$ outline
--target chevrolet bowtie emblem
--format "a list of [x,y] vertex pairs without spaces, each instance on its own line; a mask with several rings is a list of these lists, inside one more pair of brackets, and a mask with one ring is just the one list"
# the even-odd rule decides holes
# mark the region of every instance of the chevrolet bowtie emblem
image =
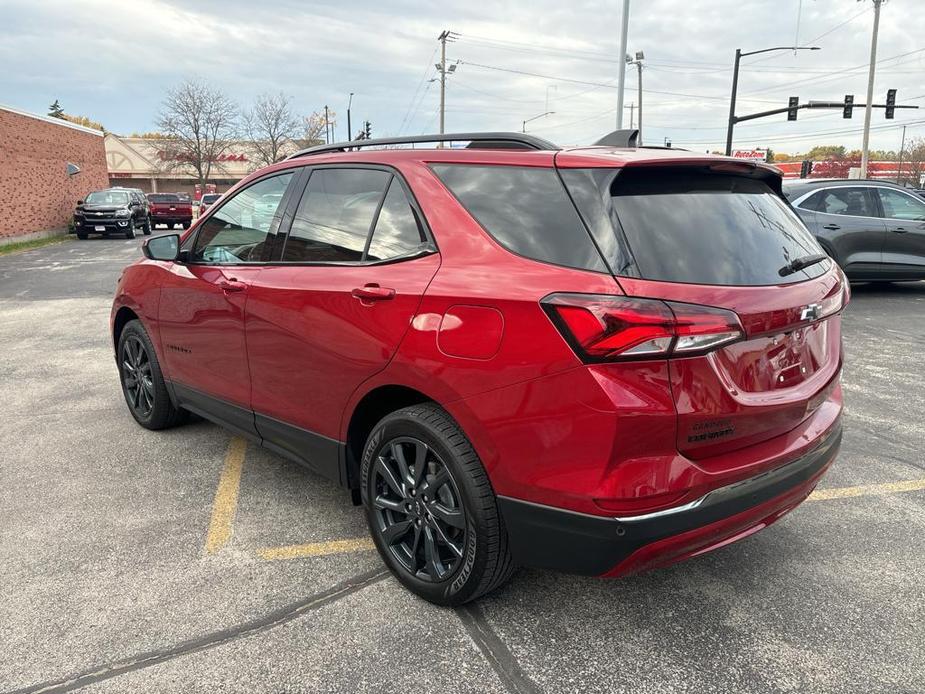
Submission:
[[800,316],[800,320],[815,320],[819,318],[821,306],[818,304],[813,303],[803,307]]

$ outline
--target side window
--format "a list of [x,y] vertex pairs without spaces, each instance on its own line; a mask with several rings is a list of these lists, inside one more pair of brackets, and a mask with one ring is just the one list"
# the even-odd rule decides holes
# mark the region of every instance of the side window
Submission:
[[380,170],[320,168],[312,172],[293,220],[284,248],[282,260],[290,262],[346,262],[362,260],[368,237],[391,175]]
[[262,258],[263,249],[280,202],[294,173],[290,172],[259,181],[240,191],[226,201],[203,223],[197,235],[192,258],[194,262],[223,263],[259,262]]
[[917,199],[910,195],[896,190],[885,188],[877,188],[884,211],[884,217],[895,219],[915,221],[925,221],[925,201]]
[[807,201],[811,203],[807,208],[823,213],[848,216],[875,217],[879,216],[876,204],[869,190],[858,187],[843,187],[820,191]]
[[516,254],[539,261],[564,266],[606,272],[602,259],[553,168],[491,165],[434,164],[431,168],[476,221],[500,244]]
[[386,196],[379,213],[366,258],[370,260],[384,260],[408,254],[419,248],[424,240],[412,207],[398,179],[393,177]]

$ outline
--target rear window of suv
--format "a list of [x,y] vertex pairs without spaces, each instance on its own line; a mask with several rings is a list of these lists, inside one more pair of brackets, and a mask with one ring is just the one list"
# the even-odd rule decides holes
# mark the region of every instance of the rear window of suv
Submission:
[[516,254],[543,262],[599,272],[608,271],[554,169],[550,168],[494,165],[431,164],[435,173],[467,210],[498,243]]
[[762,180],[744,176],[715,173],[699,168],[606,169],[562,170],[562,177],[615,274],[669,282],[733,286],[753,286],[792,283],[819,276],[828,269],[828,263],[820,263],[782,277],[779,270],[795,259],[824,252],[789,206]]
[[149,194],[147,197],[150,202],[155,203],[175,203],[180,202],[180,196],[173,194]]

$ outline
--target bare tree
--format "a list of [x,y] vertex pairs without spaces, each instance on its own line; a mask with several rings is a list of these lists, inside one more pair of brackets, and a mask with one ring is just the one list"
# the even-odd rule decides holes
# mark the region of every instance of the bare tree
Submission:
[[302,124],[292,111],[289,98],[282,93],[277,95],[265,94],[258,96],[251,110],[243,114],[243,126],[255,159],[260,166],[272,164],[282,159],[300,133]]
[[157,124],[158,130],[166,136],[162,143],[162,165],[166,170],[191,169],[200,185],[204,185],[212,176],[213,169],[222,169],[222,159],[229,151],[237,135],[238,107],[220,90],[207,84],[193,81],[188,81],[178,87],[168,90]]
[[914,138],[906,146],[903,153],[903,160],[901,173],[903,181],[916,187],[920,187],[925,184],[925,138]]
[[324,111],[316,111],[309,115],[303,118],[303,132],[302,136],[298,141],[299,147],[309,147],[325,143],[325,136],[328,129],[335,121],[335,112],[329,109],[327,122]]

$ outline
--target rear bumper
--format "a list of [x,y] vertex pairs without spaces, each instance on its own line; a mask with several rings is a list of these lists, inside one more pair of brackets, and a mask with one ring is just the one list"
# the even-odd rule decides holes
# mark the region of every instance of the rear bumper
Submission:
[[837,421],[811,450],[795,460],[755,476],[713,490],[694,501],[652,513],[623,518],[599,517],[503,497],[497,499],[507,529],[513,558],[523,565],[560,570],[585,575],[621,576],[672,563],[719,547],[747,536],[771,524],[805,499],[834,460],[841,443],[841,424]]

